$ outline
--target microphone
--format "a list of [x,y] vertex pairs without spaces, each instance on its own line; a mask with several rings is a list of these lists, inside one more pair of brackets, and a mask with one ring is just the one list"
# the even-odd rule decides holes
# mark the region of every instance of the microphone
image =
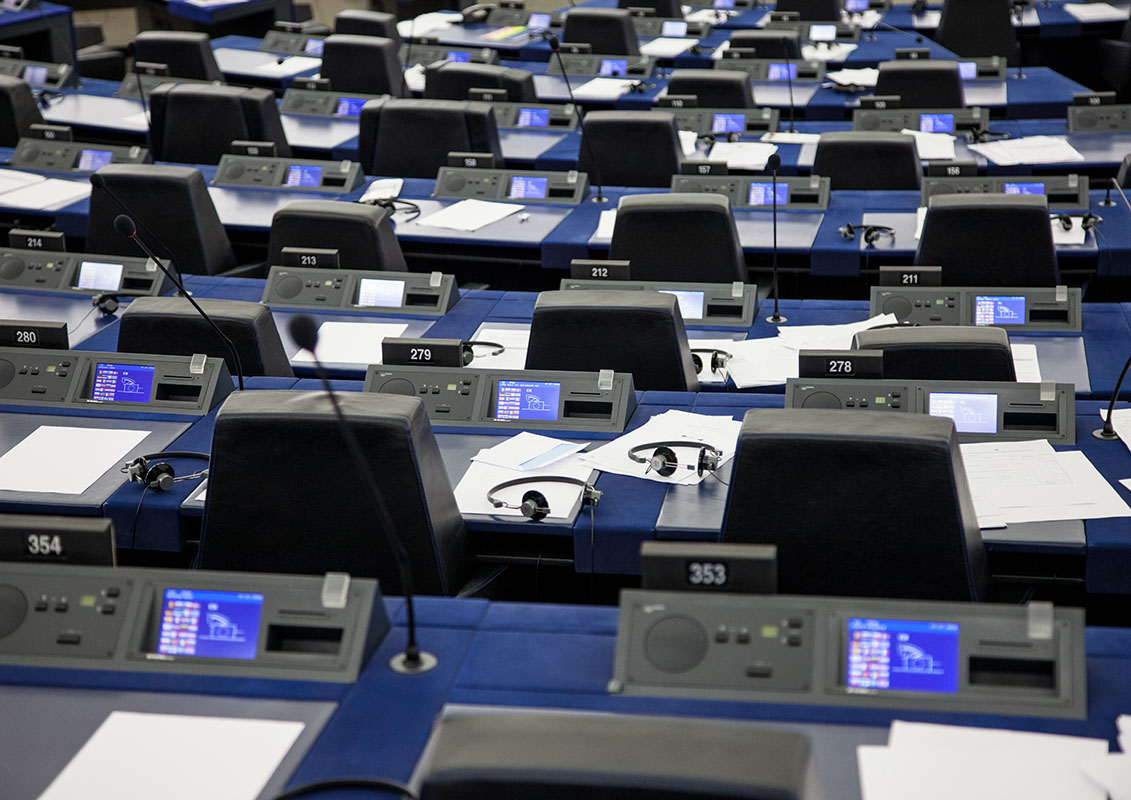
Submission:
[[772,178],[773,246],[772,265],[774,308],[772,316],[765,318],[769,324],[782,324],[788,319],[780,315],[779,307],[778,256],[777,196],[776,188],[777,172],[781,164],[781,157],[775,152],[767,159],[767,167],[771,170]]
[[786,65],[786,70],[789,93],[789,133],[796,133],[795,126],[795,105],[792,81],[792,71],[791,60],[789,54],[789,45],[791,40],[783,37],[782,41],[784,45],[784,54]]
[[910,38],[913,38],[916,44],[923,44],[925,40],[921,34],[913,33],[893,26],[880,20],[876,22],[874,26],[870,29],[871,36],[870,41],[875,41],[875,32],[876,28],[881,28],[885,30],[894,32]]
[[244,375],[241,361],[237,349],[232,341],[217,325],[184,288],[182,284],[174,278],[148,246],[137,235],[137,230],[133,219],[125,214],[121,214],[114,218],[113,225],[116,231],[125,238],[134,241],[138,246],[181,291],[182,295],[187,299],[200,316],[204,319],[226,346],[232,358],[232,362],[236,372],[239,390],[244,391]]
[[433,654],[421,651],[417,643],[413,585],[406,552],[401,542],[394,534],[394,528],[389,511],[369,464],[353,431],[347,422],[321,362],[316,353],[318,330],[314,319],[307,315],[296,315],[290,322],[289,331],[295,343],[312,354],[317,374],[327,393],[352,459],[362,478],[378,516],[378,522],[394,557],[406,604],[407,638],[405,650],[392,658],[390,663],[394,671],[404,674],[420,674],[434,668],[438,662]]
[[[1106,187],[1105,197],[1103,201],[1100,201],[1099,205],[1103,207],[1112,207],[1116,204],[1111,198],[1111,183]],[[1115,179],[1113,177],[1112,183],[1115,183]]]
[[[1114,406],[1126,376],[1131,366],[1131,356],[1129,356],[1122,369],[1108,405],[1105,421],[1103,427],[1093,431],[1093,437],[1105,441],[1112,441],[1119,440],[1119,436],[1114,430],[1112,418],[1114,410]],[[1111,178],[1110,185],[1115,187],[1130,211],[1131,204],[1115,178]]]
[[581,110],[574,97],[572,89],[560,51],[560,40],[555,34],[548,34],[545,38],[556,58],[572,105],[578,120],[583,147],[585,147],[592,165],[592,181],[597,189],[597,195],[593,201],[599,203],[608,202],[603,193],[603,189],[599,166],[592,150],[591,144],[584,134],[583,125],[583,117]]

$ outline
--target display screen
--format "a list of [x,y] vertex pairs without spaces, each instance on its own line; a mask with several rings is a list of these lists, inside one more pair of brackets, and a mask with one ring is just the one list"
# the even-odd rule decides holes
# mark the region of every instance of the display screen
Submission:
[[311,38],[305,41],[303,52],[308,55],[317,56],[321,57],[323,54],[324,44],[324,40]]
[[1008,182],[1004,184],[1004,193],[1015,195],[1035,195],[1040,196],[1045,194],[1045,184],[1042,182]]
[[960,626],[956,623],[904,620],[849,618],[847,622],[847,639],[845,673],[846,688],[856,689],[940,693],[957,693],[958,687]]
[[599,68],[599,74],[603,76],[624,76],[627,71],[627,59],[602,59]]
[[744,113],[715,113],[712,118],[712,133],[741,133],[745,131],[746,118]]
[[547,13],[530,13],[527,23],[527,27],[531,29],[537,29],[541,30],[548,29],[551,24],[551,15]]
[[789,194],[789,187],[787,183],[777,183],[775,192],[773,182],[752,182],[749,187],[748,204],[752,206],[772,206],[776,200],[777,205],[782,206],[788,204]]
[[797,80],[798,72],[798,65],[790,63],[769,63],[767,73],[767,79],[771,81],[790,80]]
[[976,62],[959,62],[959,72],[961,80],[967,81],[972,80],[976,80],[978,76],[978,68]]
[[714,0],[713,7],[716,9],[733,9],[735,6],[735,0]]
[[919,127],[920,132],[935,133],[954,133],[955,127],[954,115],[941,113],[927,113],[925,114],[920,114]]
[[520,108],[518,113],[517,122],[517,127],[534,127],[541,128],[548,127],[549,123],[549,119],[550,109],[540,108]]
[[662,293],[674,295],[677,299],[681,315],[684,319],[702,319],[704,308],[704,293],[700,291],[676,290],[661,290]]
[[464,51],[448,51],[445,55],[445,60],[449,62],[466,63],[470,63],[471,59],[471,55],[470,52]]
[[252,660],[256,658],[258,648],[260,620],[264,598],[263,594],[222,591],[204,591],[171,588],[164,591],[156,653],[165,655]]
[[119,263],[93,262],[82,261],[79,267],[77,288],[98,291],[116,291],[120,289],[124,265]]
[[148,403],[152,396],[155,367],[150,365],[134,365],[107,363],[96,363],[91,399],[98,401]]
[[1026,298],[1022,296],[980,296],[975,296],[974,309],[974,323],[981,326],[996,325],[1019,325],[1024,324],[1026,316]]
[[837,26],[833,24],[812,24],[809,29],[809,40],[816,42],[835,41],[837,32]]
[[340,116],[359,117],[363,106],[367,101],[362,98],[340,97],[338,103],[335,115]]
[[364,307],[401,307],[405,284],[404,280],[371,279],[360,279],[358,295],[356,305]]
[[668,37],[684,37],[687,33],[687,23],[679,20],[667,20],[662,23],[661,30],[661,36]]
[[41,85],[47,83],[48,77],[48,68],[44,66],[28,65],[22,71],[22,79],[28,83]]
[[868,10],[870,0],[845,0],[845,10],[849,12],[862,12]]
[[557,421],[561,384],[557,382],[499,380],[497,384],[494,412],[495,419],[502,420],[539,421]]
[[997,433],[997,406],[998,398],[996,394],[952,393],[931,392],[928,397],[928,413],[932,416],[949,418],[954,421],[957,433],[978,433],[993,434]]
[[508,199],[545,199],[548,191],[548,178],[524,176],[516,176],[511,179],[508,191]]
[[322,167],[317,166],[291,165],[288,167],[285,185],[293,187],[317,187],[321,185]]

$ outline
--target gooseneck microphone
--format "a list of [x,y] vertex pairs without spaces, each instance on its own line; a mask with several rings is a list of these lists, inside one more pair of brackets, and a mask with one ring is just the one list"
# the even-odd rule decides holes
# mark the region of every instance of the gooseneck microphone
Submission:
[[327,393],[351,457],[364,483],[377,514],[379,525],[393,555],[406,604],[407,638],[405,650],[393,657],[390,663],[394,670],[403,674],[420,674],[434,668],[438,662],[432,654],[421,651],[417,643],[413,585],[406,552],[402,543],[396,538],[390,513],[372,471],[353,430],[347,422],[321,362],[316,353],[318,331],[315,321],[308,315],[297,315],[290,321],[289,331],[295,342],[312,355],[317,374]]
[[[176,277],[172,275],[169,276],[180,294],[186,294],[183,284],[179,268],[176,264],[171,252],[160,240],[143,222],[138,225],[145,235],[157,243],[164,250]],[[111,189],[102,176],[95,172],[90,175],[90,182],[94,187],[105,191],[107,196],[119,207],[123,213],[132,219],[133,211]]]
[[570,82],[560,50],[560,40],[555,34],[547,34],[546,40],[556,58],[572,105],[578,120],[583,147],[585,147],[592,165],[592,181],[598,190],[593,202],[602,203],[607,201],[603,194],[603,187],[599,167],[590,142],[585,136],[583,123],[584,119],[580,107],[575,100]]
[[[1131,356],[1129,356],[1122,369],[1108,405],[1104,425],[1099,429],[1093,431],[1093,437],[1105,441],[1112,441],[1119,440],[1119,436],[1114,430],[1112,418],[1116,401],[1126,376],[1131,366]],[[1116,179],[1111,177],[1111,183],[1123,199],[1128,208],[1131,212],[1131,204]]]
[[227,336],[184,288],[180,281],[174,279],[172,273],[166,268],[152,251],[137,234],[136,226],[132,218],[123,213],[114,218],[113,225],[116,231],[125,238],[134,241],[147,257],[154,261],[157,266],[180,290],[183,295],[223,342],[228,350],[235,368],[239,390],[244,391],[244,374],[242,364],[237,350],[231,339]]
[[789,133],[796,133],[795,126],[795,102],[794,98],[792,77],[793,67],[789,53],[789,45],[791,40],[783,37],[784,53],[786,68],[786,72],[789,95]]
[[774,303],[773,314],[765,320],[771,324],[782,324],[788,319],[780,315],[779,306],[778,259],[777,190],[777,172],[781,164],[781,157],[775,152],[767,159],[767,165],[772,175],[772,213],[773,241],[772,272]]
[[871,34],[871,41],[875,41],[875,31],[877,27],[887,31],[894,32],[913,39],[916,44],[923,44],[925,40],[922,34],[914,33],[896,27],[882,21],[877,21],[870,30]]

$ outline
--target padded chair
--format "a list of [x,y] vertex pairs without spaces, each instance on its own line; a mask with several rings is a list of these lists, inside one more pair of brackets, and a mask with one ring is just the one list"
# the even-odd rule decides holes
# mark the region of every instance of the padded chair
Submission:
[[1022,195],[940,195],[930,199],[914,263],[941,266],[943,284],[947,286],[1054,286],[1060,283],[1056,252],[1052,237],[1047,200],[1044,196]]
[[756,107],[752,93],[749,75],[745,72],[721,69],[677,69],[670,74],[667,94],[680,95],[695,95],[700,108],[743,109]]
[[[179,272],[190,274],[217,274],[231,270],[238,263],[200,171],[190,167],[128,164],[110,164],[97,171],[107,185],[103,188],[94,187],[91,194],[86,251],[106,254],[139,255],[137,245],[121,236],[114,228],[113,221],[123,210],[110,196],[109,191],[133,211],[132,217],[160,256],[172,255]],[[172,251],[166,255],[156,243],[159,239]]]
[[722,541],[776,545],[779,593],[958,601],[982,601],[987,590],[986,556],[952,420],[924,415],[788,409],[757,409],[746,412],[740,432],[723,522]]
[[903,108],[963,108],[966,104],[958,63],[950,60],[927,59],[923,60],[899,60],[880,63],[875,95],[899,95]]
[[93,23],[80,23],[74,25],[76,56],[76,66],[81,77],[120,81],[125,77],[126,57],[124,50],[105,45],[101,26]]
[[[230,373],[236,376],[236,367],[225,344],[184,297],[142,297],[131,301],[121,315],[117,352],[190,356],[199,353],[225,359]],[[245,377],[258,376],[293,377],[293,372],[269,309],[260,303],[202,298],[197,301],[219,327],[232,341],[237,351]]]
[[334,19],[334,34],[358,35],[380,37],[392,40],[400,47],[402,41],[397,28],[397,19],[395,15],[387,12],[355,9],[345,9],[337,14]]
[[590,45],[593,53],[608,55],[640,55],[639,40],[629,11],[625,9],[573,7],[566,14],[561,40],[573,43],[586,43]]
[[943,5],[940,22],[934,38],[939,45],[963,57],[979,57],[1000,56],[1016,63],[1018,46],[1012,19],[1012,0],[947,0]]
[[425,73],[424,98],[455,100],[468,100],[470,89],[502,89],[507,91],[506,100],[510,102],[538,102],[532,75],[529,71],[497,65],[441,61],[427,66]]
[[662,293],[607,290],[545,291],[539,294],[531,323],[526,369],[597,372],[602,369],[633,373],[636,390],[698,391],[698,380],[676,296]]
[[736,30],[730,37],[730,48],[754,48],[756,58],[787,58],[800,60],[802,56],[801,49],[801,34],[799,30],[781,29],[771,29],[767,30]]
[[328,79],[333,90],[339,92],[355,92],[401,96],[404,83],[399,55],[399,43],[388,38],[335,33],[325,38],[320,73],[321,77]]
[[633,8],[652,8],[655,12],[654,16],[658,18],[675,19],[683,19],[683,13],[679,0],[618,0],[618,7],[626,9]]
[[630,261],[631,276],[634,280],[715,282],[748,281],[746,265],[734,218],[727,197],[717,194],[672,193],[627,195],[619,201],[609,258]]
[[[212,442],[208,495],[199,556],[202,568],[319,575],[332,570],[378,579],[386,595],[403,593],[395,562],[361,474],[352,465],[330,400],[324,391],[257,391],[232,394],[217,413]],[[456,595],[474,566],[467,545],[467,536],[429,420],[419,398],[343,391],[336,398],[368,461],[388,506],[394,528],[390,533],[405,549],[416,593],[429,595]]]
[[208,34],[201,32],[177,31],[143,31],[137,35],[132,45],[134,60],[167,64],[170,76],[222,82],[224,78],[215,59]]
[[904,134],[894,133],[853,131],[821,134],[814,158],[812,174],[830,178],[831,189],[858,190],[918,190],[921,184],[922,170],[914,137]]
[[679,173],[683,157],[675,115],[668,111],[596,111],[586,114],[583,120],[583,135],[588,142],[579,148],[579,169],[589,174],[592,182],[596,173],[603,183],[617,186],[670,187],[672,175]]
[[1127,155],[1123,160],[1119,168],[1116,179],[1119,186],[1123,188],[1131,188],[1131,155]]
[[[1116,103],[1131,103],[1131,43],[1128,39],[1131,35],[1125,27],[1123,40],[1098,40],[1097,45],[1096,72],[1112,91],[1116,91]],[[1131,23],[1127,26],[1131,29]]]
[[359,151],[365,174],[404,177],[435,178],[440,167],[448,165],[448,152],[491,152],[502,164],[502,154],[494,111],[490,104],[480,102],[419,99],[396,99],[385,102],[368,101],[360,113]]
[[28,83],[18,78],[0,74],[0,146],[14,147],[20,138],[31,134],[30,125],[44,123],[41,112]]
[[777,0],[774,10],[780,12],[794,12],[799,13],[802,20],[830,21],[839,21],[844,0]]
[[274,141],[278,157],[289,157],[291,153],[281,121],[274,93],[269,89],[202,84],[165,84],[152,90],[149,96],[151,117],[151,149],[155,160],[195,164],[217,164],[223,154],[231,153],[231,142],[235,140]]
[[291,202],[274,213],[268,246],[269,265],[282,265],[282,248],[287,247],[326,248],[339,250],[339,266],[344,269],[407,271],[404,256],[395,234],[389,214],[383,207],[336,201],[309,200]]
[[964,326],[929,326],[921,327],[884,328],[857,332],[853,340],[853,349],[883,351],[883,375],[887,379],[909,380],[1016,381],[1015,369],[1007,333],[1003,328]]

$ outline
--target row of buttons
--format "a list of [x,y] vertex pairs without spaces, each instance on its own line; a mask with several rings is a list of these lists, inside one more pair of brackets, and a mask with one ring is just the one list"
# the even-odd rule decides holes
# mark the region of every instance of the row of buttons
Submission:
[[[926,300],[915,300],[914,305],[916,307],[922,307],[926,308],[933,307],[937,305],[942,305],[938,301]],[[956,303],[955,298],[951,297],[944,298],[946,307],[950,308],[954,308]]]
[[[53,367],[47,367],[48,372],[53,372],[64,378],[67,374],[66,369],[72,365],[70,360],[58,362],[57,368]],[[40,375],[40,369],[39,365],[33,366],[24,365],[19,368],[18,373],[22,375],[28,374],[33,375]]]

